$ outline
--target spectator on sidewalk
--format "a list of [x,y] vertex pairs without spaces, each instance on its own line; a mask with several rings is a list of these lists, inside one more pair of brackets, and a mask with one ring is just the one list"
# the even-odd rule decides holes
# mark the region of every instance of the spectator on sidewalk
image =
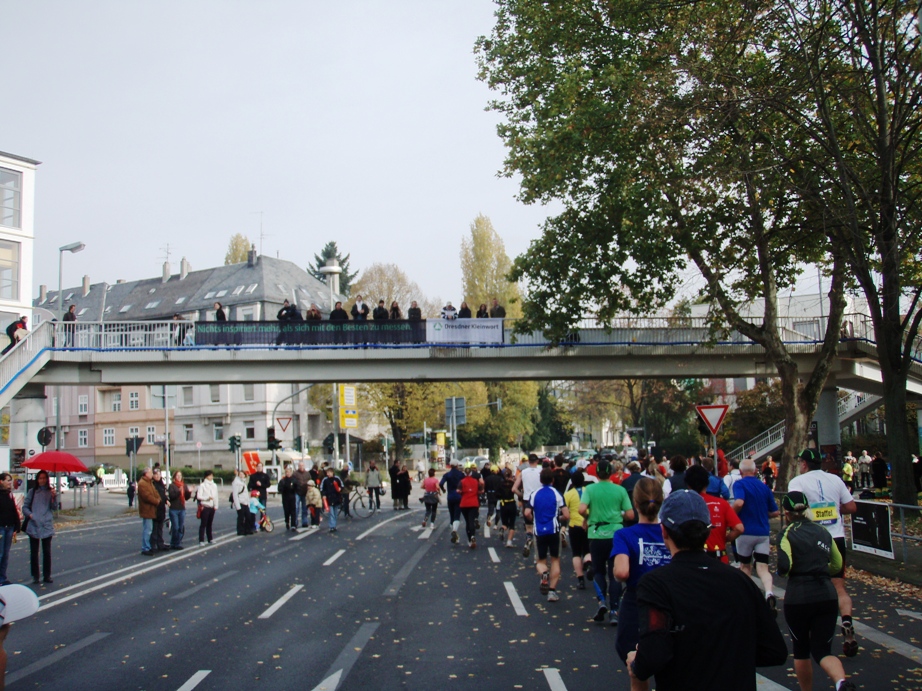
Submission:
[[171,537],[170,550],[183,550],[182,542],[184,535],[184,525],[186,510],[186,502],[192,498],[192,490],[184,483],[181,471],[175,471],[173,480],[168,489],[169,512],[171,527]]
[[7,575],[9,556],[14,535],[20,531],[21,523],[19,512],[12,494],[12,477],[10,473],[2,472],[0,476],[0,551],[0,586],[7,585],[11,583]]
[[157,515],[157,511],[161,500],[159,494],[153,484],[153,470],[149,467],[145,467],[137,484],[139,516],[142,520],[142,545],[141,554],[145,556],[154,556],[151,544],[151,536]]

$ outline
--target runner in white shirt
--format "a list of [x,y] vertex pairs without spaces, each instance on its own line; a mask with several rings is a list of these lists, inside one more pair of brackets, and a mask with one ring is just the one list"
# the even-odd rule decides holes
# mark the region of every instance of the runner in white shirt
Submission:
[[538,457],[534,454],[530,454],[528,460],[528,466],[524,468],[516,479],[512,489],[523,501],[523,515],[526,531],[526,540],[523,552],[524,558],[529,556],[533,539],[534,525],[534,517],[530,502],[532,494],[541,488],[540,475],[541,469],[538,463]]
[[844,654],[848,657],[854,657],[858,651],[858,645],[855,639],[852,617],[852,601],[845,587],[845,578],[846,546],[843,515],[856,513],[857,508],[853,496],[840,477],[821,471],[821,457],[815,449],[808,449],[800,454],[800,475],[790,480],[788,491],[799,491],[804,493],[809,503],[807,515],[812,521],[824,526],[832,536],[842,556],[842,569],[837,573],[832,575],[832,581],[837,593],[840,613],[842,620],[842,632],[845,639],[843,646]]

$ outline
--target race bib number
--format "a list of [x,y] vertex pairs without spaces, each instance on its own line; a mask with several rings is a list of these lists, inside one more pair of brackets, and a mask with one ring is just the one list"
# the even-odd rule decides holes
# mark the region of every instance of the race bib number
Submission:
[[839,511],[836,502],[817,502],[811,503],[807,513],[808,517],[814,522],[826,526],[836,524],[839,520]]

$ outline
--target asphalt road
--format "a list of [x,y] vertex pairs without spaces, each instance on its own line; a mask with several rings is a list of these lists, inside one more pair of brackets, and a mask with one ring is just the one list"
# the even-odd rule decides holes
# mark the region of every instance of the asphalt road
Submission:
[[[277,527],[274,533],[235,537],[233,512],[222,506],[215,519],[216,544],[198,548],[194,515],[189,522],[185,550],[151,558],[139,555],[140,520],[122,516],[61,531],[53,542],[55,584],[37,589],[43,606],[35,616],[15,624],[5,644],[9,655],[7,682],[12,689],[144,689],[158,691],[261,688],[284,689],[550,689],[629,689],[628,677],[614,651],[614,628],[590,621],[597,607],[592,590],[577,591],[566,556],[559,603],[548,603],[540,594],[532,560],[521,557],[522,532],[518,532],[516,549],[505,549],[498,536],[480,537],[477,550],[450,544],[443,506],[436,531],[420,530],[422,511],[395,512],[388,508],[366,520],[343,520],[337,534],[320,531],[285,532],[278,504],[269,509]],[[844,662],[860,689],[922,689],[922,603],[852,583],[862,649],[857,657]],[[797,689],[789,661],[788,667],[760,669],[760,690]],[[14,545],[9,574],[14,581],[28,582],[28,543]],[[832,688],[817,669],[815,689]]]

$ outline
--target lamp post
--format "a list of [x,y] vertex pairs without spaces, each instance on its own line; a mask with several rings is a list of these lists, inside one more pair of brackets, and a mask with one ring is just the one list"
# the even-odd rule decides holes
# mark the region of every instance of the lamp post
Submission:
[[[63,256],[65,252],[77,253],[85,249],[85,244],[79,241],[59,247],[59,272],[58,295],[58,304],[57,317],[59,321],[63,319]],[[56,404],[55,446],[56,450],[60,450],[63,442],[61,432],[61,387],[56,385],[55,398]]]
[[[323,267],[319,267],[318,271],[326,276],[327,283],[329,287],[330,295],[329,309],[331,314],[335,306],[335,295],[334,284],[338,290],[338,277],[342,270],[335,258],[329,258]],[[339,433],[338,384],[334,382],[332,396],[334,426],[333,465],[338,468],[339,462]]]

